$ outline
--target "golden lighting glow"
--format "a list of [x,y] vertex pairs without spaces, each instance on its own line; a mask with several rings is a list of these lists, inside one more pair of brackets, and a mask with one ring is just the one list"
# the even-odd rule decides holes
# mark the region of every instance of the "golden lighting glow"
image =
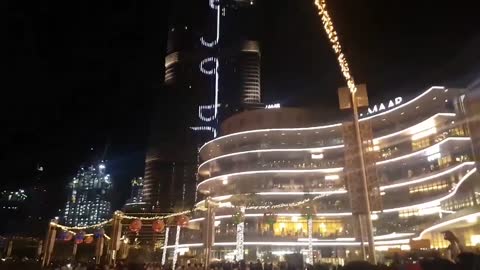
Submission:
[[477,218],[476,216],[473,216],[466,218],[466,221],[471,224],[473,224],[477,222]]
[[342,73],[344,77],[347,82],[347,85],[351,93],[354,94],[357,90],[355,83],[352,76],[351,76],[348,63],[344,54],[341,47],[338,36],[334,28],[333,23],[328,13],[326,6],[326,0],[315,0],[315,4],[319,11],[318,15],[321,15],[324,28],[332,47],[337,57],[338,62]]
[[471,235],[470,239],[472,247],[473,246],[475,246],[480,244],[480,235]]

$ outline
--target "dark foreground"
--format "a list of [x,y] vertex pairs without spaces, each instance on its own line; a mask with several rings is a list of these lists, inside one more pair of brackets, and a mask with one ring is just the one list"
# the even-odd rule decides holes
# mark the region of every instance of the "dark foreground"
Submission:
[[[303,267],[289,265],[286,263],[274,264],[270,263],[252,262],[247,263],[241,262],[236,263],[220,262],[210,265],[209,270],[480,270],[480,255],[472,253],[463,253],[458,256],[456,263],[442,258],[432,258],[415,261],[393,262],[389,265],[380,264],[374,265],[361,261],[357,261],[351,262],[344,266],[325,265],[325,264],[308,265]],[[71,263],[53,264],[45,269],[54,270],[95,270],[99,269],[106,270],[172,270],[171,266],[162,267],[158,264],[125,264],[121,262],[116,267],[102,266],[96,266],[93,264],[80,264]],[[0,270],[37,270],[41,269],[40,264],[36,261],[2,261],[0,263]],[[203,265],[192,265],[180,265],[174,270],[204,270]]]

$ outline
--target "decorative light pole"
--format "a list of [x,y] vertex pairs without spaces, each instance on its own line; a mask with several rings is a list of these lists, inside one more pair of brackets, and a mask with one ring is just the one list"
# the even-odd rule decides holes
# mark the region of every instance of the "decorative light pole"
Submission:
[[179,225],[177,225],[176,230],[176,234],[174,250],[173,256],[172,269],[176,269],[176,265],[178,256],[178,249],[180,236],[181,226]]
[[167,254],[167,248],[169,235],[170,227],[167,226],[165,232],[165,236],[163,250],[161,263],[163,267],[164,266],[166,262]]
[[[367,175],[366,170],[364,153],[362,140],[360,131],[359,122],[358,109],[357,105],[356,92],[351,92],[351,98],[353,110],[353,114],[354,120],[355,130],[359,152],[360,165],[361,169],[362,177],[362,187],[365,209],[365,216],[366,230],[368,243],[369,259],[372,263],[376,264],[375,251],[374,241],[373,234],[373,226],[371,216],[370,198],[368,190]],[[361,237],[363,243],[363,231]],[[363,224],[360,224],[361,228],[363,227]]]
[[[365,209],[364,209],[366,220],[366,229],[369,246],[369,259],[371,263],[376,263],[374,242],[373,237],[373,227],[371,219],[370,205],[368,192],[367,177],[363,148],[359,124],[357,101],[356,95],[357,89],[353,77],[350,72],[348,63],[344,54],[337,34],[334,28],[333,23],[328,13],[326,5],[326,0],[315,0],[315,4],[319,11],[319,15],[321,16],[323,25],[333,50],[335,52],[340,69],[347,83],[347,86],[350,91],[351,101],[353,109],[353,114],[355,130],[358,147],[362,177],[362,186]],[[363,240],[363,235],[360,236]]]
[[311,217],[309,217],[307,221],[308,237],[308,263],[312,265],[313,265],[313,247],[312,242],[313,224],[313,218]]
[[214,229],[215,225],[215,207],[218,205],[209,197],[207,197],[205,201],[206,206],[207,210],[205,222],[205,230],[204,234],[205,236],[204,240],[205,252],[205,270],[209,270],[210,268],[210,260],[212,248],[213,244],[215,240],[215,233]]
[[315,216],[316,212],[314,205],[310,202],[302,209],[303,215],[306,218],[307,222],[308,242],[308,244],[307,263],[313,265],[314,262],[313,257],[313,245],[312,241],[313,233],[313,217]]
[[236,243],[236,257],[237,261],[243,260],[244,258],[244,229],[245,223],[244,219],[245,213],[245,206],[241,206],[239,211],[237,211],[234,215],[234,219],[237,224]]
[[112,229],[112,236],[109,244],[108,257],[108,264],[115,267],[117,254],[118,249],[119,251],[121,238],[122,230],[122,220],[124,216],[123,212],[119,211],[115,211],[114,216],[113,214]]

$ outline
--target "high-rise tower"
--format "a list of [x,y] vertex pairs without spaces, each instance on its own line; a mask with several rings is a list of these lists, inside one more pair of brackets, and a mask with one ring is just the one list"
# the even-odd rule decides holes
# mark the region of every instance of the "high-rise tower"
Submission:
[[111,197],[112,184],[110,175],[106,173],[106,166],[103,162],[96,166],[92,165],[87,167],[83,167],[78,171],[76,175],[69,184],[69,196],[64,211],[64,219],[66,225],[73,226],[85,226],[95,224],[103,221],[109,218],[111,214]]
[[167,52],[165,59],[165,74],[164,87],[155,108],[146,160],[144,191],[144,198],[152,207],[153,211],[169,211],[175,206],[190,207],[196,199],[196,171],[198,164],[198,148],[205,142],[217,136],[218,125],[221,120],[236,112],[251,108],[259,107],[261,102],[260,77],[260,49],[258,44],[249,33],[250,25],[253,19],[251,15],[255,8],[254,1],[222,0],[173,1],[169,26]]

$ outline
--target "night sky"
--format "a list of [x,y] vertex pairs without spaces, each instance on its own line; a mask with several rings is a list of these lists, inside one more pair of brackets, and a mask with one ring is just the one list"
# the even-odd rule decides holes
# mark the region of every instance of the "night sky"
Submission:
[[[162,90],[164,56],[169,6],[167,0],[153,1],[13,1],[7,1],[6,49],[2,50],[2,59],[7,71],[1,81],[0,118],[2,129],[0,133],[0,159],[1,185],[14,187],[31,183],[36,164],[40,163],[46,170],[42,180],[48,184],[52,197],[52,207],[63,207],[65,185],[81,164],[103,155],[108,160],[118,193],[116,205],[120,206],[128,193],[128,182],[134,176],[143,175],[145,149],[153,97]],[[372,103],[397,96],[411,96],[431,85],[445,84],[455,87],[465,87],[480,68],[480,27],[474,1],[352,0],[329,0],[328,5],[356,81],[367,84]],[[258,0],[262,15],[262,87],[264,102],[280,102],[285,105],[333,108],[337,106],[336,89],[344,84],[332,51],[328,43],[312,0]]]

